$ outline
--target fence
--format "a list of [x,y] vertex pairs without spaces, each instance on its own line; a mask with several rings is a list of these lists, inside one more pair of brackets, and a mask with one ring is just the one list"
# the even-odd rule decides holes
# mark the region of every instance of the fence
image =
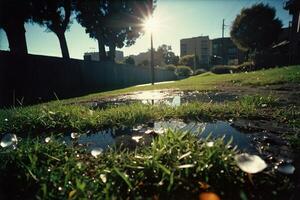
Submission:
[[[55,57],[31,55],[25,56],[18,56],[5,51],[0,52],[0,107],[17,104],[17,100],[25,105],[51,100],[57,97],[61,99],[85,95],[90,93],[110,90],[150,82],[150,70],[147,68],[137,67],[129,65],[107,62],[89,61],[73,59],[64,59]],[[174,72],[160,69],[155,69],[155,82],[172,80],[176,79]]]

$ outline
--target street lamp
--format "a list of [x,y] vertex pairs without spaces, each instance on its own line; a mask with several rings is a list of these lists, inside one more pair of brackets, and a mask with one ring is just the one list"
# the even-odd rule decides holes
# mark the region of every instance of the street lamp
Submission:
[[150,63],[151,79],[151,84],[154,85],[154,57],[153,40],[153,31],[154,31],[156,27],[156,23],[154,19],[152,18],[154,17],[152,17],[148,18],[148,19],[144,21],[144,27],[146,31],[150,32],[151,47],[150,54],[151,52]]

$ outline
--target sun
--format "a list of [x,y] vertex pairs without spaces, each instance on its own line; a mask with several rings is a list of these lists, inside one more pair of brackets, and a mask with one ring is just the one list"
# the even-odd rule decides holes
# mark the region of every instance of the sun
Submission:
[[147,18],[143,23],[143,26],[145,30],[145,31],[150,32],[154,32],[157,28],[158,23],[157,22],[153,17],[151,17]]

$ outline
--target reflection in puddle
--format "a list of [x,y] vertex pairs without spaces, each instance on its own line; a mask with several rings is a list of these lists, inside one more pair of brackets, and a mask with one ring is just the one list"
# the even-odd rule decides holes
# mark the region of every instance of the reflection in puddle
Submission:
[[171,91],[153,90],[151,91],[145,91],[135,92],[127,94],[110,99],[105,99],[98,101],[87,103],[93,108],[106,108],[112,106],[121,105],[125,105],[136,102],[141,102],[145,104],[164,104],[169,105],[175,107],[186,103],[198,101],[199,102],[217,102],[232,101],[237,99],[237,96],[229,93],[221,92],[209,92],[187,91]]
[[201,133],[199,136],[201,138],[206,138],[209,136],[214,139],[224,137],[224,143],[229,142],[232,138],[232,145],[237,145],[239,149],[245,149],[248,151],[252,151],[254,150],[251,144],[251,142],[249,138],[243,133],[237,130],[230,125],[230,123],[223,121],[209,122],[211,123],[201,122],[191,122],[187,124],[183,122],[175,121],[163,121],[161,122],[156,122],[154,125],[154,129],[165,128],[170,128],[185,131],[189,131],[196,134]]
[[[65,142],[70,145],[75,145],[84,146],[95,158],[102,153],[102,151],[114,146],[127,149],[134,150],[137,146],[142,147],[150,145],[154,137],[158,135],[163,134],[166,129],[170,129],[184,131],[188,131],[199,135],[199,139],[204,139],[208,137],[212,139],[219,138],[223,138],[225,143],[226,143],[232,140],[231,146],[236,146],[240,150],[247,153],[260,155],[267,163],[271,163],[278,172],[286,174],[293,174],[296,168],[290,163],[293,163],[293,157],[290,149],[287,143],[274,134],[268,133],[255,133],[247,134],[242,132],[231,126],[231,122],[222,121],[208,122],[192,122],[186,123],[179,120],[170,120],[168,121],[159,121],[146,124],[143,124],[132,127],[107,129],[93,134],[88,134],[76,135],[74,138],[74,133],[64,137]],[[208,141],[206,145],[209,147],[213,146],[213,141]]]
[[172,129],[184,131],[188,131],[199,135],[200,138],[206,138],[209,136],[212,138],[219,138],[224,137],[224,141],[229,142],[232,138],[232,144],[233,146],[237,145],[239,149],[244,150],[250,151],[254,151],[250,140],[244,133],[240,132],[231,126],[228,122],[220,121],[213,122],[209,123],[203,122],[195,122],[185,123],[181,121],[177,120],[171,120],[169,121],[161,121],[150,123],[147,125],[141,125],[134,127],[124,129],[109,129],[92,134],[83,134],[78,138],[74,140],[70,136],[66,136],[65,139],[66,143],[70,144],[72,140],[79,144],[77,145],[82,145],[86,146],[90,150],[97,147],[104,149],[106,149],[115,145],[119,146],[120,145],[128,146],[131,149],[139,145],[140,143],[144,145],[149,144],[155,135],[159,134],[163,134],[164,130],[168,129]]

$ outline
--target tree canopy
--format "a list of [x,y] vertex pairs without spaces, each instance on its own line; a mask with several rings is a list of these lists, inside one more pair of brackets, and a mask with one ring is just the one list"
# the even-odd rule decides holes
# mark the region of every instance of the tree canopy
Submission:
[[179,60],[179,65],[188,66],[193,68],[194,69],[198,68],[199,66],[199,59],[197,55],[191,54],[193,55],[188,55],[182,56]]
[[169,65],[170,64],[177,65],[179,61],[179,57],[174,54],[176,53],[172,52],[172,47],[168,45],[164,44],[160,46],[157,49],[157,53],[162,56],[163,59],[165,64]]
[[42,26],[46,26],[46,28],[56,34],[59,40],[63,57],[65,58],[69,58],[69,53],[67,45],[65,36],[65,32],[70,26],[70,22],[71,12],[73,7],[72,4],[72,0],[32,0],[33,10],[34,10],[33,15],[33,22],[37,23]]
[[[69,58],[69,53],[65,36],[65,32],[70,26],[73,16],[85,28],[90,37],[98,40],[100,59],[105,61],[108,57],[110,61],[114,61],[116,48],[133,45],[138,37],[143,34],[143,28],[142,24],[144,19],[152,15],[154,7],[152,2],[156,0],[0,0],[0,28],[4,30],[8,39],[10,51],[17,53],[27,54],[27,49],[24,24],[29,21],[46,27],[48,31],[51,31],[56,34],[59,40],[63,57]],[[106,53],[105,46],[109,46],[109,52]]]
[[0,0],[0,29],[3,29],[6,33],[9,44],[10,51],[14,53],[23,54],[27,54],[27,46],[25,36],[25,32],[24,23],[30,20],[30,19],[32,15],[32,10],[30,4],[28,0]]
[[261,4],[256,4],[249,8],[244,8],[239,15],[237,15],[232,25],[230,34],[233,41],[241,50],[248,51],[261,51],[271,46],[278,37],[282,27],[282,23],[276,16],[276,12],[274,8],[264,4],[260,3]]
[[137,1],[127,0],[102,1],[98,0],[82,0],[77,3],[76,9],[78,21],[86,30],[90,37],[98,40],[99,52],[99,56],[101,60],[106,60],[108,55],[105,50],[105,45],[109,47],[109,60],[114,61],[115,47],[122,48],[124,45],[129,46],[135,43],[135,41],[143,32],[142,22],[145,16],[149,16],[153,10],[153,0],[141,0]]
[[130,56],[125,59],[125,64],[134,65],[135,65],[135,60],[131,57]]

